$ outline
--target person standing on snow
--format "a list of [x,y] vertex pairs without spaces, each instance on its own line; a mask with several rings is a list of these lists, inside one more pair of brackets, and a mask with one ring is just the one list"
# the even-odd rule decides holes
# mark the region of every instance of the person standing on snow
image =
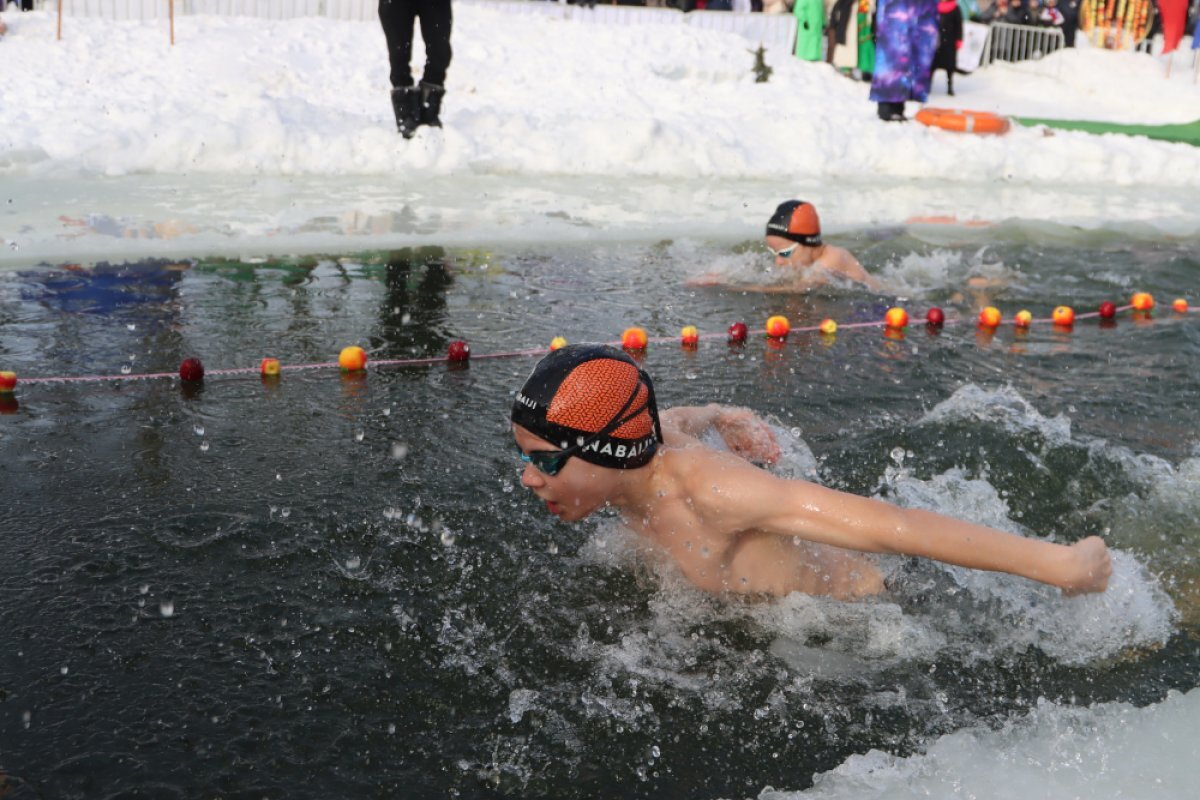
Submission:
[[820,61],[822,57],[822,34],[825,23],[825,15],[824,0],[795,0],[792,8],[792,12],[797,21],[797,35],[794,53],[797,58],[809,61]]
[[932,73],[940,69],[946,70],[947,78],[948,94],[954,96],[953,80],[957,67],[956,61],[958,50],[963,46],[963,14],[955,0],[940,0],[937,5],[939,17],[939,39],[931,70],[930,85],[932,85]]
[[885,121],[905,121],[905,102],[909,99],[924,102],[928,96],[932,62],[938,39],[938,21],[937,0],[880,0],[877,9],[876,32],[876,59],[869,98],[878,104],[878,116]]
[[[387,44],[390,64],[391,99],[398,131],[407,139],[412,138],[420,125],[441,127],[440,114],[446,74],[452,55],[450,43],[452,16],[450,0],[380,0],[378,12]],[[415,87],[410,65],[415,19],[420,19],[421,34],[425,45],[426,61],[421,82]]]

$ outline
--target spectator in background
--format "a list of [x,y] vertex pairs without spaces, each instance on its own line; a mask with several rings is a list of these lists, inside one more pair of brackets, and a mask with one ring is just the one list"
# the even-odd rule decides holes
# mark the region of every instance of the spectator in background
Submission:
[[989,24],[1002,18],[1004,12],[1001,8],[1001,4],[1005,0],[992,0],[992,3],[985,0],[971,18],[974,21],[984,24]]
[[858,67],[863,81],[872,81],[875,64],[875,33],[874,29],[875,15],[874,0],[859,0],[857,13],[858,33]]
[[827,39],[826,60],[836,68],[848,73],[858,67],[858,0],[827,0],[826,5],[827,20],[826,35]]
[[1073,48],[1075,45],[1075,38],[1079,23],[1080,0],[1062,0],[1058,7],[1060,8],[1063,16],[1063,24],[1062,28],[1064,37],[1064,46]]
[[[450,0],[380,0],[378,13],[387,44],[390,66],[391,97],[397,128],[404,138],[412,138],[420,125],[441,127],[440,110],[445,90],[444,82],[452,54],[450,43],[452,16]],[[414,26],[418,18],[426,53],[426,61],[420,86],[415,86],[410,66]]]
[[822,33],[825,22],[825,10],[823,0],[794,0],[793,13],[797,20],[797,35],[795,49],[795,57],[810,61],[820,61],[822,57]]
[[963,43],[963,15],[955,0],[940,0],[937,5],[939,17],[939,36],[937,49],[935,53],[931,70],[930,84],[932,88],[932,73],[942,68],[947,74],[947,94],[954,96],[953,80],[957,67],[957,54]]
[[1056,6],[1056,0],[1044,0],[1044,4],[1038,13],[1037,20],[1042,26],[1061,28],[1064,24],[1065,19],[1063,14]]
[[878,116],[885,121],[905,121],[905,102],[911,99],[922,103],[927,99],[933,59],[938,39],[938,25],[937,0],[880,0],[877,8],[876,31],[876,59],[869,99],[878,104]]
[[1026,25],[1031,25],[1035,24],[1039,4],[1038,0],[1009,0],[1007,11],[1002,21],[1013,24]]

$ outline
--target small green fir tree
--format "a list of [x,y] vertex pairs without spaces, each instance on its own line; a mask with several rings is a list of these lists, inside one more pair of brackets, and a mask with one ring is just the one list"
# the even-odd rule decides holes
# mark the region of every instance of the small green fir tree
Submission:
[[753,70],[756,76],[756,83],[763,83],[768,82],[770,76],[774,70],[765,62],[765,46],[761,45],[756,51],[751,51],[755,56],[755,60]]

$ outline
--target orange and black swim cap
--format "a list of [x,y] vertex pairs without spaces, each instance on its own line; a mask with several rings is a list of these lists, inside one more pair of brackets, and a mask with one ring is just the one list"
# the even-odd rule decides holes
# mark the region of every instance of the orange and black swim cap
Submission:
[[768,222],[766,228],[766,235],[779,237],[794,241],[806,246],[817,247],[822,243],[819,218],[813,204],[798,200],[789,200],[779,205]]
[[575,449],[574,455],[586,462],[610,468],[627,469],[641,467],[651,460],[659,443],[663,441],[653,386],[649,376],[628,355],[613,347],[598,345],[570,345],[552,352],[539,362],[515,398],[510,419],[535,435],[564,449]]

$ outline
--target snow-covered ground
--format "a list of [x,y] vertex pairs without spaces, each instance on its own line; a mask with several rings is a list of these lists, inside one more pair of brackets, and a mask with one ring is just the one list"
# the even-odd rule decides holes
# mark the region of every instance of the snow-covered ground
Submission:
[[[859,227],[938,215],[969,219],[1035,218],[1091,226],[1143,221],[1178,234],[1200,231],[1200,148],[1130,137],[1017,128],[1002,137],[982,137],[878,121],[865,83],[770,50],[771,80],[755,83],[753,46],[740,36],[675,24],[609,26],[510,13],[491,5],[457,4],[442,130],[425,129],[411,142],[397,136],[391,116],[384,39],[376,21],[179,16],[172,48],[162,20],[120,22],[70,17],[58,42],[52,12],[7,13],[10,32],[0,42],[0,170],[6,195],[0,233],[7,243],[1,263],[77,256],[90,250],[182,251],[330,248],[349,237],[372,236],[379,245],[435,237],[441,242],[686,235],[746,237],[780,199],[797,195],[819,203],[828,229]],[[993,65],[957,80],[958,96],[946,98],[940,73],[930,102],[1009,114],[1144,123],[1184,122],[1200,118],[1200,95],[1186,38],[1169,71],[1163,58],[1078,47],[1035,62]],[[418,36],[413,63],[424,59]]]

